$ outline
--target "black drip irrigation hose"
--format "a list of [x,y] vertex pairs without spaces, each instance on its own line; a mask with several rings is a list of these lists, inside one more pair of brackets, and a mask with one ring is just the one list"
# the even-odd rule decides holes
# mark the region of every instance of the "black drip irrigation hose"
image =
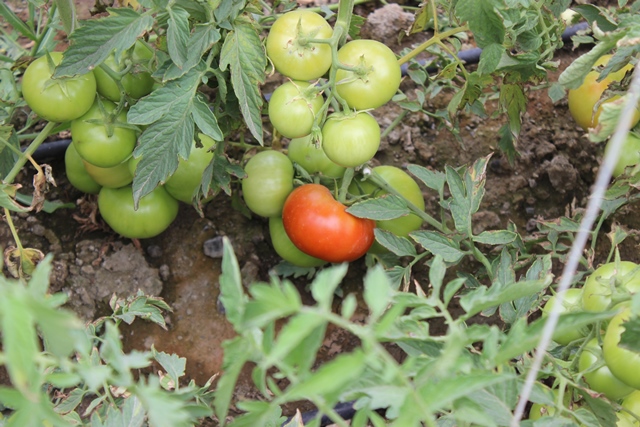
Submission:
[[[71,140],[65,139],[44,143],[34,152],[33,156],[34,160],[39,161],[47,159],[54,159],[62,157]],[[475,64],[479,62],[480,57],[482,50],[480,47],[463,50],[458,53],[458,58],[466,64]],[[563,32],[562,37],[563,41],[567,42],[580,31],[587,29],[590,25],[586,22],[582,22],[570,27]],[[403,77],[407,74],[407,64],[403,64],[401,68]],[[438,70],[435,65],[427,69],[428,72],[434,72]],[[265,98],[268,100],[271,94],[265,94]]]

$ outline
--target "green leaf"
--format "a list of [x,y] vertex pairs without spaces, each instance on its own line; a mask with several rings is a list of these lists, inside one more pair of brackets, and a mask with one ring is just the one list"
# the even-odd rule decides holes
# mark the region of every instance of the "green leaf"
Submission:
[[237,332],[242,324],[242,320],[248,299],[244,292],[239,265],[228,237],[223,237],[223,244],[222,273],[219,278],[220,286],[220,299],[225,309],[226,317],[233,325]]
[[520,134],[522,115],[526,111],[527,99],[521,86],[517,84],[502,84],[500,91],[500,95],[499,99],[502,109],[506,110],[509,121],[509,127],[515,139]]
[[188,45],[190,33],[189,26],[189,14],[186,10],[179,7],[172,7],[167,9],[169,15],[167,33],[167,46],[170,58],[178,68],[183,68],[188,58]]
[[378,264],[367,272],[364,279],[364,289],[363,296],[369,310],[369,322],[374,323],[384,312],[391,301],[392,291],[389,281],[382,267]]
[[433,171],[422,166],[413,164],[409,164],[407,168],[408,171],[419,179],[429,188],[436,190],[440,195],[444,190],[444,186],[446,182],[446,176],[444,173],[437,171]]
[[576,89],[582,84],[586,76],[592,69],[597,60],[602,56],[610,51],[616,45],[616,40],[612,39],[607,39],[597,44],[588,52],[574,60],[561,74],[558,79],[558,82],[566,89]]
[[173,380],[174,386],[178,386],[180,378],[185,375],[186,362],[186,358],[180,357],[176,354],[170,354],[163,352],[157,352],[153,346],[152,348],[152,353],[154,358],[162,367],[169,377]]
[[467,21],[470,29],[473,33],[478,46],[483,48],[492,44],[497,44],[502,45],[504,40],[505,32],[502,18],[495,11],[501,7],[499,0],[459,0],[455,7],[455,12],[462,21]]
[[0,207],[5,208],[11,211],[18,212],[28,212],[29,208],[21,205],[16,202],[15,198],[17,195],[17,188],[20,187],[16,184],[10,184],[0,183]]
[[149,420],[149,424],[155,427],[185,427],[193,425],[191,418],[182,400],[166,392],[160,387],[158,377],[150,375],[147,383],[140,381],[133,390],[145,409]]
[[8,3],[3,1],[4,2],[0,2],[0,14],[11,27],[18,32],[23,36],[33,41],[37,41],[37,36],[30,27],[23,22],[13,11],[9,8]]
[[247,413],[234,418],[233,422],[230,425],[230,427],[248,427],[267,426],[272,427],[281,426],[287,418],[282,417],[282,411],[280,407],[272,402],[250,401],[242,401],[237,404],[237,406],[240,410],[248,412]]
[[76,25],[76,12],[75,3],[71,0],[55,0],[56,5],[65,31],[68,35],[72,33],[75,29]]
[[223,72],[228,66],[231,72],[231,78],[234,91],[238,99],[241,111],[248,129],[262,146],[263,142],[262,118],[261,111],[263,102],[259,87],[264,81],[265,70],[267,65],[266,56],[257,28],[249,21],[239,17],[233,24],[233,30],[227,34],[221,51],[220,62],[220,68]]
[[355,203],[349,207],[346,211],[355,216],[361,218],[366,218],[374,220],[389,220],[405,216],[412,213],[403,199],[395,195],[388,194],[383,196]]
[[445,262],[454,263],[460,260],[466,253],[460,249],[459,243],[438,232],[430,231],[417,231],[409,234],[410,237],[427,250],[433,254],[441,256]]
[[[278,334],[277,339],[273,347],[269,352],[261,363],[261,367],[268,368],[281,361],[286,358],[290,366],[299,366],[310,368],[316,356],[315,350],[321,345],[324,331],[327,323],[322,317],[314,313],[299,313],[292,317],[282,328]],[[303,345],[301,344],[310,337],[312,338],[308,344],[313,345]],[[296,352],[295,357],[290,357],[292,352]],[[317,340],[319,332],[323,333],[319,335],[320,341]],[[315,351],[310,352],[311,348]]]
[[161,77],[163,82],[173,80],[182,76],[199,64],[202,58],[211,47],[220,40],[221,36],[219,29],[213,26],[208,25],[196,25],[192,34],[188,41],[188,45],[186,48],[186,59],[182,66],[178,67],[175,62],[166,61],[162,68],[153,76],[155,77]]
[[123,52],[131,47],[144,32],[150,30],[154,21],[152,16],[147,14],[141,15],[131,9],[122,8],[118,9],[108,9],[110,16],[104,18],[87,20],[69,36],[71,42],[55,72],[54,77],[70,76],[87,73],[103,62],[115,49],[116,58],[120,56]]
[[416,256],[417,254],[414,244],[406,238],[398,236],[388,231],[377,228],[375,228],[374,233],[376,240],[383,246],[399,257],[406,256]]
[[577,4],[572,8],[577,12],[589,23],[591,24],[595,22],[600,30],[607,32],[612,32],[617,29],[617,25],[614,21],[610,19],[610,14],[606,10],[590,4]]
[[479,73],[484,74],[489,74],[494,72],[497,68],[500,62],[502,55],[505,50],[504,45],[496,43],[491,43],[482,50],[479,61],[478,68]]
[[273,277],[271,285],[257,283],[250,286],[250,291],[253,298],[247,302],[244,308],[243,319],[243,326],[247,328],[257,327],[262,329],[267,323],[277,319],[286,317],[294,313],[300,309],[302,305],[299,293],[293,284],[287,281],[279,282]]
[[446,271],[446,266],[443,259],[441,255],[435,255],[430,267],[429,272],[429,282],[433,289],[433,298],[439,299],[440,295],[440,290],[442,287]]
[[248,340],[241,337],[237,337],[223,342],[223,353],[222,374],[216,385],[216,390],[214,398],[214,406],[217,417],[221,420],[225,420],[227,416],[231,400],[234,394],[236,383],[242,369],[246,362],[250,360],[251,352],[251,347]]
[[514,242],[517,237],[517,233],[506,230],[497,230],[495,231],[485,231],[478,235],[473,237],[473,241],[477,243],[485,244],[490,245],[505,245]]
[[[20,150],[20,142],[12,126],[0,126],[0,177],[3,178],[7,176],[18,160],[18,153]],[[10,77],[0,71],[0,81]],[[4,4],[3,2],[0,6],[1,8]],[[4,70],[10,74],[11,74],[8,70]],[[0,188],[1,191],[4,185],[4,184]],[[3,196],[0,193],[0,198]],[[0,93],[1,98],[3,94]]]
[[311,284],[311,292],[314,300],[318,302],[319,306],[326,309],[330,308],[333,300],[333,296],[335,291],[342,281],[348,270],[348,264],[344,263],[339,265],[334,266],[321,270]]
[[624,329],[621,335],[620,342],[619,346],[635,352],[640,353],[640,316],[634,315],[628,320],[622,323]]
[[[76,207],[75,203],[65,203],[61,201],[53,201],[45,200],[41,210],[47,213],[52,213],[59,209],[75,209]],[[33,198],[32,196],[23,194],[19,192],[16,192],[15,196],[15,200],[26,205],[31,205]]]

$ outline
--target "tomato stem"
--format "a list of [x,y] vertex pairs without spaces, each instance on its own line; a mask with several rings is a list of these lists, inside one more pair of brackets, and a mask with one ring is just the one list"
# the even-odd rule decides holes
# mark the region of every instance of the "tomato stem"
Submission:
[[3,182],[8,184],[13,182],[13,181],[26,163],[29,158],[33,155],[36,150],[41,144],[51,133],[52,129],[58,124],[54,122],[48,122],[46,126],[42,129],[38,135],[31,143],[24,152],[17,160],[13,167],[5,177]]
[[468,26],[464,25],[440,33],[436,32],[433,37],[423,43],[402,57],[398,59],[398,63],[401,65],[409,61],[425,50],[432,45],[439,43],[443,40],[458,33],[464,32],[469,30]]
[[340,203],[345,204],[347,195],[348,193],[348,189],[353,178],[355,173],[354,168],[347,168],[344,173],[339,191],[338,197],[337,199]]

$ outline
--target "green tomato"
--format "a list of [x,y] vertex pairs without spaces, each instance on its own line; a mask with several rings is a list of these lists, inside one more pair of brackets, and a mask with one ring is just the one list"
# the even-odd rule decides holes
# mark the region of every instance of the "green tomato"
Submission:
[[[96,91],[96,82],[93,72],[67,78],[51,79],[54,71],[50,67],[46,56],[42,56],[29,64],[23,76],[22,83],[22,93],[25,101],[34,112],[43,119],[54,122],[65,122],[79,118],[88,111],[94,102]],[[56,66],[61,62],[63,54],[59,52],[51,52],[50,56]]]
[[[635,415],[640,417],[640,390],[634,389],[630,394],[623,399],[621,406]],[[634,419],[636,426],[640,424]]]
[[296,266],[309,268],[312,267],[318,267],[326,264],[326,261],[308,255],[297,248],[288,236],[284,228],[283,222],[281,217],[269,217],[269,228],[271,241],[274,249],[279,256],[286,261]]
[[265,217],[281,216],[284,202],[293,189],[294,166],[287,156],[278,151],[269,150],[260,152],[252,157],[245,166],[246,177],[242,179],[242,190],[244,199],[247,206],[253,213]]
[[350,67],[362,67],[361,73],[339,69],[336,74],[337,83],[336,91],[348,104],[352,108],[359,110],[364,110],[376,108],[385,104],[394,96],[399,88],[401,80],[401,68],[393,51],[384,44],[374,40],[359,39],[348,42],[338,51],[338,59],[341,63]]
[[354,167],[359,166],[372,159],[378,150],[380,143],[380,128],[375,118],[365,112],[344,114],[340,113],[334,113],[328,117],[322,128],[322,147],[328,158],[338,165],[345,167]]
[[[96,166],[104,168],[113,167],[121,163],[131,155],[135,147],[137,139],[137,134],[135,130],[123,126],[127,124],[127,113],[124,109],[118,114],[111,126],[111,136],[107,125],[92,122],[98,120],[105,120],[97,100],[90,109],[81,117],[71,122],[72,141],[81,157],[86,161]],[[116,104],[104,99],[102,103],[105,112],[110,116],[116,109]]]
[[85,168],[82,159],[77,152],[73,144],[69,144],[65,152],[65,169],[67,177],[71,185],[82,192],[90,194],[98,194],[102,186],[94,180],[89,174]]
[[177,200],[170,196],[161,185],[148,194],[140,199],[138,209],[134,208],[133,192],[131,185],[115,189],[103,187],[98,196],[98,207],[102,217],[109,226],[116,232],[125,237],[135,239],[150,238],[158,235],[168,228],[178,214],[179,204]]
[[298,9],[293,11],[285,13],[276,20],[269,31],[266,41],[266,48],[267,54],[278,72],[294,80],[307,81],[318,79],[328,71],[332,63],[331,48],[329,44],[321,43],[305,43],[305,39],[311,38],[316,39],[330,39],[334,32],[328,22],[319,14],[308,10]]
[[309,82],[292,81],[288,81],[279,86],[270,97],[268,107],[268,113],[270,121],[273,126],[279,133],[288,138],[294,138],[303,137],[310,134],[315,119],[323,104],[323,99],[321,94]]
[[588,311],[604,311],[611,305],[613,292],[622,292],[635,293],[640,291],[640,269],[636,263],[628,261],[621,261],[618,266],[613,262],[602,265],[589,275],[585,282],[583,289],[583,307]]
[[[634,389],[617,379],[611,372],[607,365],[603,363],[602,350],[596,338],[592,338],[586,345],[579,359],[579,370],[584,373],[583,377],[591,389],[599,393],[603,393],[607,398],[614,401],[623,398],[635,390]],[[601,363],[603,364],[595,370],[589,370]]]
[[103,187],[114,188],[119,188],[129,184],[133,181],[133,177],[129,170],[128,161],[125,161],[115,166],[107,168],[101,168],[85,161],[83,162],[85,169],[90,176],[99,184]]
[[[640,162],[640,139],[635,133],[629,133],[624,142],[619,154],[618,160],[613,170],[612,175],[615,177],[622,175],[627,167],[632,166],[637,166]],[[609,141],[606,146],[604,152],[606,156],[611,149],[611,141]]]
[[208,150],[216,145],[214,140],[203,134],[199,134],[202,146],[197,148],[194,140],[188,159],[180,159],[177,169],[168,179],[164,186],[167,191],[176,199],[186,203],[191,204],[196,190],[200,187],[204,171],[213,159],[214,153]]
[[640,389],[640,353],[635,352],[619,346],[621,336],[625,329],[623,324],[631,318],[631,311],[629,307],[622,307],[622,311],[614,316],[608,324],[604,337],[602,348],[604,359],[612,374],[623,383],[636,389]]
[[[582,288],[571,288],[566,291],[563,299],[563,303],[560,309],[560,313],[567,313],[582,310],[582,296],[583,292]],[[583,329],[575,329],[568,332],[560,333],[554,331],[553,340],[560,345],[566,345],[585,336],[587,331]],[[552,295],[542,308],[542,315],[545,317],[549,315],[557,299],[556,295]]]
[[287,148],[288,152],[287,154],[291,161],[298,164],[310,174],[318,173],[329,178],[341,178],[344,174],[346,168],[338,165],[330,160],[325,153],[321,146],[314,144],[310,135],[300,138],[295,138],[291,140]]
[[[133,51],[128,51],[123,54],[118,62],[113,53],[105,59],[104,64],[116,73],[120,73],[129,63],[133,67],[129,72],[122,76],[121,81],[123,88],[128,95],[134,99],[138,99],[148,94],[152,91],[155,82],[150,73],[146,71],[146,66],[153,57],[153,53],[144,43],[137,41],[134,46]],[[101,95],[114,102],[118,102],[121,99],[122,95],[115,81],[108,73],[98,66],[93,70],[96,78],[97,92]]]

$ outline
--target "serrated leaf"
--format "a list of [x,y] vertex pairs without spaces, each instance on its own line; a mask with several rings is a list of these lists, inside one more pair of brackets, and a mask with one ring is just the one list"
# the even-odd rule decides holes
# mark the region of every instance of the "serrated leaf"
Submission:
[[280,283],[274,279],[270,285],[258,283],[252,285],[250,289],[253,298],[248,301],[244,307],[243,320],[243,327],[248,328],[256,327],[260,328],[265,327],[267,323],[290,315],[298,311],[302,305],[301,298],[295,287],[289,281],[284,281]]
[[110,16],[104,18],[87,20],[69,36],[71,42],[55,72],[54,77],[70,76],[87,73],[100,64],[115,50],[115,56],[119,57],[126,50],[130,48],[143,33],[150,30],[154,21],[153,17],[147,14],[141,15],[131,9],[120,8],[122,9],[108,9]]
[[186,358],[180,357],[176,354],[170,354],[163,352],[157,352],[154,347],[152,349],[153,357],[162,367],[167,374],[173,381],[174,385],[179,385],[180,378],[185,375],[186,363]]
[[37,41],[37,36],[30,27],[23,22],[9,7],[7,2],[2,1],[4,2],[0,2],[0,14],[11,27],[18,32],[23,36],[33,41]]
[[250,360],[251,352],[251,348],[249,342],[240,336],[226,341],[222,344],[223,350],[223,361],[222,368],[223,372],[217,383],[215,395],[213,404],[217,417],[222,420],[226,419],[233,394],[234,394],[236,383],[242,369],[246,362]]
[[221,36],[219,29],[213,26],[208,25],[196,25],[192,34],[188,41],[187,52],[187,56],[185,61],[180,68],[173,61],[167,61],[161,73],[154,76],[158,77],[161,76],[163,83],[180,77],[185,74],[198,64],[206,52],[216,43],[220,40]]
[[375,228],[374,233],[376,240],[383,246],[399,257],[406,256],[416,256],[417,254],[414,244],[406,238],[398,236],[388,231],[377,228]]
[[432,231],[416,231],[418,232],[413,232],[408,235],[424,248],[435,255],[440,255],[446,263],[447,262],[454,263],[460,260],[465,254],[465,252],[461,250],[459,244],[455,241],[447,237],[440,233]]
[[134,389],[137,398],[139,399],[147,413],[149,424],[155,427],[173,427],[190,425],[191,418],[182,400],[166,392],[160,387],[158,378],[154,376],[149,376],[146,384],[142,381],[138,383]]
[[324,269],[316,276],[311,285],[311,292],[314,299],[321,307],[330,308],[333,297],[335,291],[342,281],[348,270],[348,264],[344,263],[339,265]]
[[182,68],[187,61],[188,57],[188,43],[190,34],[189,27],[189,12],[179,7],[168,8],[168,16],[169,14],[167,33],[167,46],[170,58],[178,68]]
[[[299,313],[289,319],[279,332],[275,343],[262,363],[263,367],[267,368],[289,356],[292,351],[301,350],[301,343],[316,331],[324,330],[326,326],[326,321],[320,316],[314,313]],[[288,359],[290,363],[298,365],[301,363],[305,366],[311,367],[310,363],[315,357],[315,352],[312,354],[306,353],[298,360],[294,360]],[[302,360],[307,358],[311,358],[311,360]],[[320,346],[321,342],[315,344]],[[305,346],[306,350],[310,348]]]
[[616,40],[607,39],[597,44],[588,52],[574,60],[559,76],[558,81],[565,89],[576,89],[582,84],[586,76],[592,69],[597,60],[605,54],[606,54],[616,45]]
[[413,164],[409,164],[407,168],[408,171],[419,179],[428,187],[437,191],[441,194],[444,189],[444,186],[446,182],[446,176],[444,173],[437,171],[433,171],[422,166]]
[[59,14],[64,27],[65,32],[69,35],[73,32],[76,26],[76,12],[75,3],[71,0],[55,0],[55,3],[58,9]]
[[222,273],[219,278],[220,286],[220,299],[225,309],[226,317],[234,326],[237,331],[240,328],[246,304],[248,299],[244,292],[242,282],[239,265],[228,237],[223,237],[223,244]]
[[493,43],[485,47],[484,47],[481,53],[479,62],[478,67],[478,71],[482,74],[490,74],[496,70],[500,62],[502,55],[505,50],[503,44]]
[[501,107],[506,111],[509,119],[509,127],[515,138],[519,135],[521,127],[521,116],[526,111],[527,99],[521,86],[517,84],[503,84],[500,90],[500,95],[499,99]]
[[361,218],[366,218],[378,221],[379,220],[389,220],[402,217],[411,213],[404,200],[395,195],[388,194],[383,196],[355,203],[349,207],[346,211],[355,216]]
[[487,309],[499,306],[501,304],[519,299],[539,292],[548,287],[551,281],[551,277],[544,280],[520,281],[505,287],[493,286],[488,288],[483,286],[475,289],[460,298],[460,304],[470,317]]
[[497,230],[495,231],[485,231],[473,237],[473,241],[477,243],[492,245],[505,245],[513,242],[517,237],[517,233],[506,230]]
[[640,316],[635,315],[630,317],[627,321],[623,322],[622,325],[624,329],[621,335],[620,342],[619,346],[624,348],[635,352],[640,353]]
[[459,16],[462,21],[467,21],[470,29],[473,33],[478,46],[482,48],[494,43],[502,45],[504,40],[505,32],[502,18],[496,12],[501,6],[497,0],[459,0],[455,7],[455,13]]
[[379,264],[367,272],[364,279],[364,288],[363,297],[369,310],[370,323],[374,323],[384,312],[391,301],[392,291],[389,280],[381,266]]
[[233,30],[226,35],[220,56],[220,68],[223,72],[228,66],[231,72],[231,78],[234,92],[239,102],[240,108],[246,124],[251,133],[262,146],[263,142],[262,117],[261,112],[263,101],[259,87],[264,81],[265,71],[267,63],[264,48],[257,29],[250,21],[238,17],[233,24]]

